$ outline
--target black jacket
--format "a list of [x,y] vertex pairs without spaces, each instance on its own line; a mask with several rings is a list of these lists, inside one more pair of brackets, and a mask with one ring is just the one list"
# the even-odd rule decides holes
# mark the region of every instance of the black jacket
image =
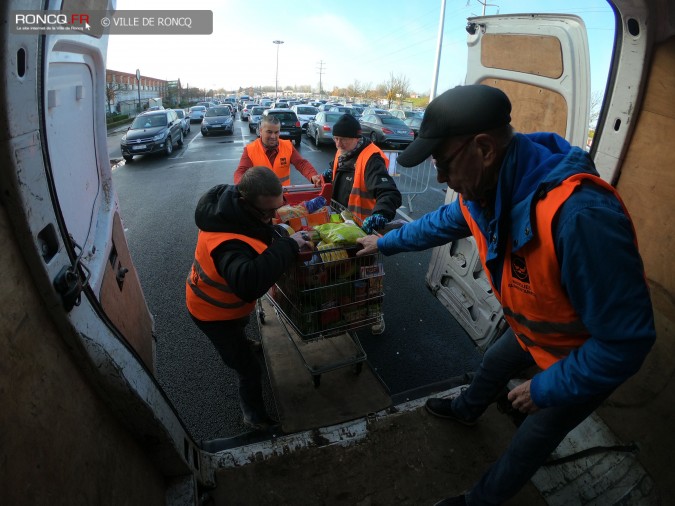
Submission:
[[195,222],[198,228],[203,231],[236,233],[260,240],[269,246],[266,251],[259,255],[253,248],[243,241],[233,240],[224,242],[213,251],[211,256],[218,271],[238,297],[249,302],[261,297],[296,260],[299,249],[297,242],[286,236],[270,223],[265,223],[248,212],[241,204],[239,191],[235,185],[217,185],[209,190],[200,198],[195,211]]
[[[396,211],[402,202],[401,195],[388,171],[383,158],[378,154],[373,154],[366,163],[365,180],[367,188],[377,200],[372,214],[381,214],[390,221],[394,219]],[[354,168],[357,159],[362,150],[370,144],[370,140],[364,139],[362,146],[339,167],[333,179],[333,199],[346,207],[348,203],[354,180]],[[332,170],[334,162],[331,162],[330,169]]]

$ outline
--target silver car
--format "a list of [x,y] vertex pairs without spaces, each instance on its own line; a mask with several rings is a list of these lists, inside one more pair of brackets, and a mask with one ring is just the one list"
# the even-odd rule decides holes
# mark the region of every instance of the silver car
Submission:
[[251,109],[256,106],[258,105],[258,104],[251,102],[246,102],[242,107],[240,113],[240,119],[243,121],[247,121],[249,118]]
[[258,126],[263,115],[263,112],[268,108],[261,105],[259,106],[255,106],[250,109],[249,118],[249,130],[251,133],[255,133]]
[[388,145],[396,149],[405,149],[414,139],[414,131],[400,119],[390,115],[385,116],[374,114],[369,115],[364,115],[360,120],[363,136],[370,138],[373,143],[377,144]]
[[197,122],[201,122],[203,119],[207,108],[204,106],[196,105],[192,107],[188,110],[189,118],[189,123]]
[[191,122],[188,116],[186,115],[185,110],[181,109],[174,109],[178,117],[181,121],[182,128],[183,130],[183,134],[186,135],[190,132],[190,128]]
[[292,106],[291,108],[296,114],[301,123],[302,131],[306,134],[308,122],[314,118],[318,112],[317,108],[310,105],[297,104]]
[[333,127],[335,123],[342,115],[342,113],[336,112],[328,112],[322,111],[317,113],[314,119],[309,121],[308,123],[306,135],[310,138],[314,139],[314,143],[318,148],[322,144],[326,144],[333,143]]

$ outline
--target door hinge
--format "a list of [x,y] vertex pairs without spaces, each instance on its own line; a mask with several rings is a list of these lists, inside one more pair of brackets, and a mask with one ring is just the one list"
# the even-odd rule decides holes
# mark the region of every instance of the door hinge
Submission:
[[66,311],[70,312],[74,306],[79,306],[81,299],[81,293],[88,283],[91,275],[89,270],[84,263],[81,262],[82,253],[82,249],[74,240],[71,235],[70,240],[74,249],[78,249],[80,252],[77,258],[73,264],[69,266],[63,266],[55,278],[53,282],[54,287],[61,296],[62,303]]

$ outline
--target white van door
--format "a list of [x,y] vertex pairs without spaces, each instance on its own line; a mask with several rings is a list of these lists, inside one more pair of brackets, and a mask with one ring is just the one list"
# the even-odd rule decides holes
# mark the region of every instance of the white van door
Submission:
[[[558,133],[574,145],[585,146],[588,134],[590,87],[590,61],[586,30],[583,22],[578,16],[554,14],[516,15],[469,17],[467,26],[468,64],[465,84],[485,84],[502,89],[512,101],[512,124],[517,131],[523,133],[546,131]],[[474,239],[467,238],[434,249],[425,281],[432,291],[462,325],[479,348],[486,350],[506,328],[501,307],[494,295],[479,259]],[[457,198],[457,194],[448,188],[446,204]]]

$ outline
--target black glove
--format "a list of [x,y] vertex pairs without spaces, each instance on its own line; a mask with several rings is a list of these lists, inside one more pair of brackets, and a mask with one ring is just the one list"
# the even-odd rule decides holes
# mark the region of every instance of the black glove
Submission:
[[331,169],[326,169],[322,174],[323,177],[325,182],[327,183],[331,183],[332,181],[333,170]]

